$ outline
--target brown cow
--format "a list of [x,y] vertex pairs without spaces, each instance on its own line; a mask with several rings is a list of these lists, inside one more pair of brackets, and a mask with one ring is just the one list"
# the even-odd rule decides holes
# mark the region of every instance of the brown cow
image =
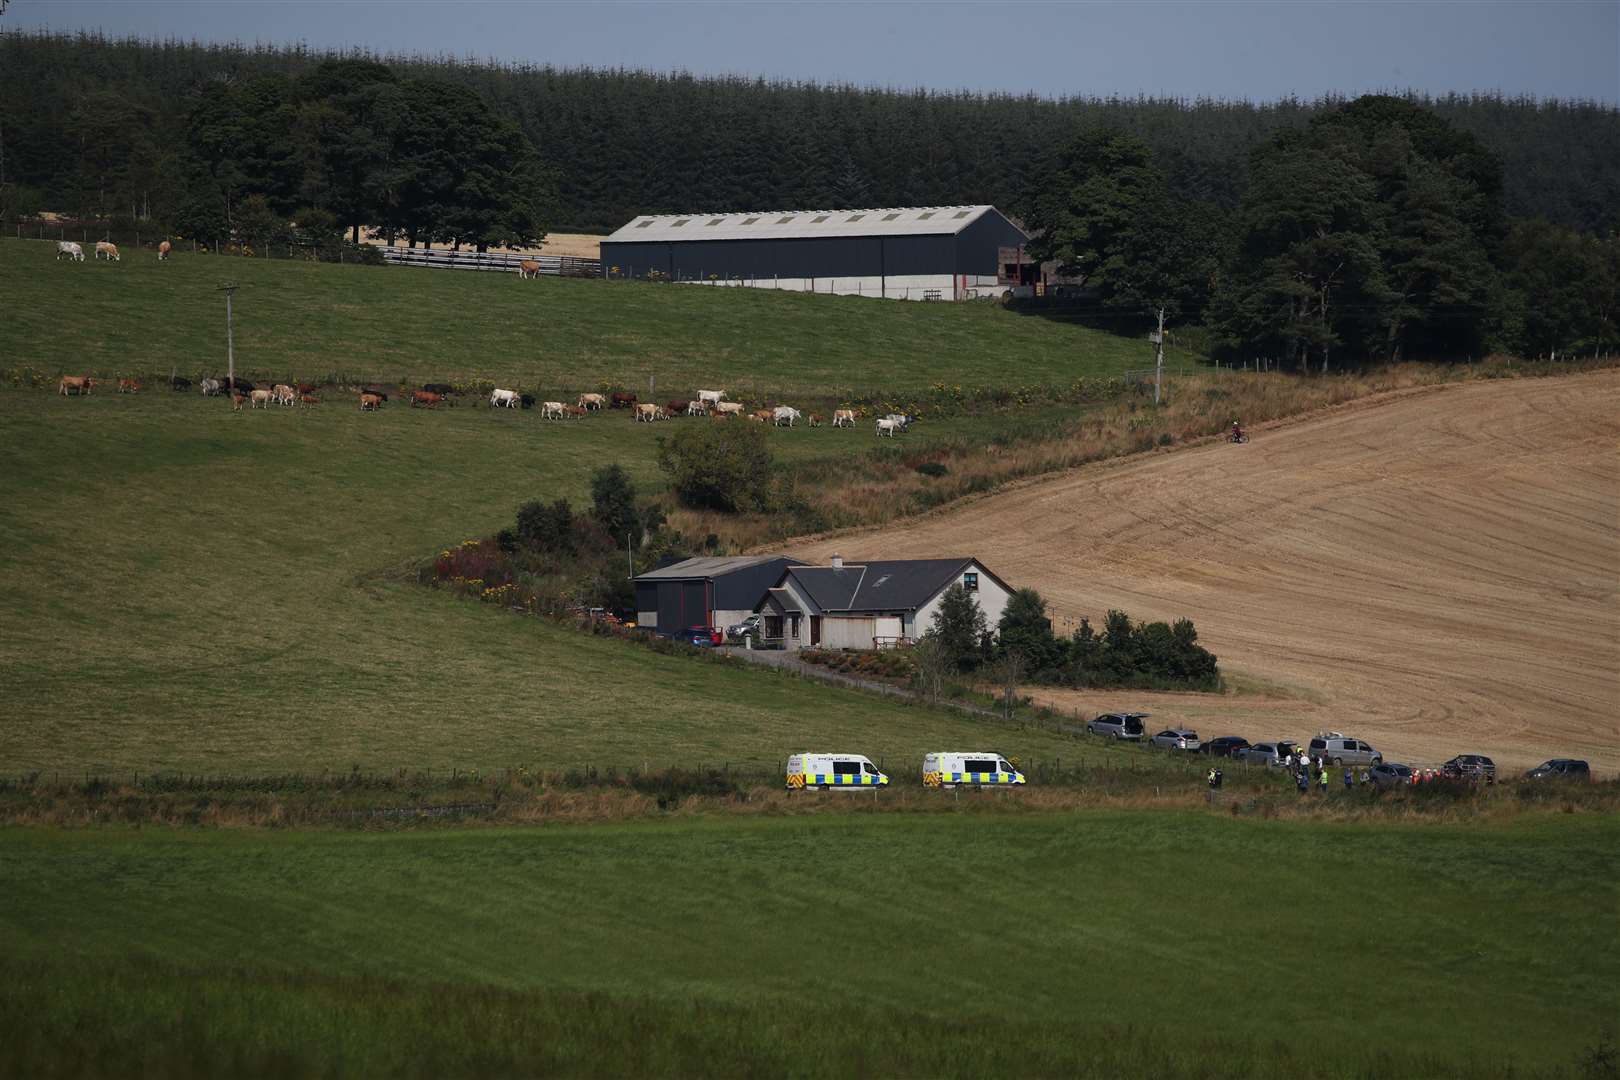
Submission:
[[540,271],[540,265],[537,261],[529,259],[525,259],[520,262],[519,267],[520,277],[527,279],[537,279]]
[[435,408],[444,400],[443,395],[423,390],[412,391],[411,407],[418,407]]
[[773,423],[775,416],[774,410],[770,409],[761,409],[749,414],[749,419],[759,422],[766,423]]
[[381,407],[382,401],[381,396],[370,392],[360,394],[359,407],[361,411],[375,411]]
[[139,392],[141,388],[140,384],[137,380],[128,378],[119,378],[117,385],[117,392],[134,394]]
[[634,407],[637,403],[637,398],[635,394],[626,392],[614,392],[611,396],[611,407],[615,409],[628,408]]
[[306,406],[318,405],[320,402],[320,398],[312,394],[305,393],[300,395],[300,404]]
[[233,391],[231,394],[232,405],[233,411],[241,411],[248,400],[247,396],[240,392]]
[[158,257],[159,261],[167,261],[171,248],[171,243],[166,239],[161,241],[158,247]]
[[120,253],[116,245],[108,241],[97,241],[95,249],[95,256],[98,260],[103,257],[107,258],[109,262],[121,261]]
[[95,384],[95,380],[88,376],[71,376],[63,375],[60,380],[59,391],[62,396],[69,396],[70,389],[77,394],[90,394]]
[[588,415],[588,411],[585,407],[577,406],[565,406],[564,410],[567,416],[571,418],[582,418]]
[[295,384],[295,390],[301,395],[314,394],[317,388],[314,384],[300,382]]
[[687,413],[689,402],[682,400],[671,400],[664,407],[667,414],[672,417],[684,415]]
[[811,428],[822,426],[823,421],[822,415],[815,413],[810,413],[808,416],[808,423]]

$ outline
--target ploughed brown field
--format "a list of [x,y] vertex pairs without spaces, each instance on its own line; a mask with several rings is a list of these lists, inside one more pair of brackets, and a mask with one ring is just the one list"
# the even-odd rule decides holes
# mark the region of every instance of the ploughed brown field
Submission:
[[1606,777],[1620,769],[1620,372],[1455,384],[1371,398],[1314,418],[1256,431],[1248,445],[1204,445],[1084,468],[879,530],[807,542],[791,549],[798,556],[862,558],[977,555],[1012,585],[1037,587],[1061,616],[1100,618],[1111,607],[1141,618],[1192,618],[1234,687],[1227,695],[1034,691],[1035,698],[1086,713],[1124,707],[1151,711],[1150,730],[1187,721],[1206,738],[1237,733],[1255,741],[1335,730],[1370,741],[1391,760],[1434,764],[1458,752],[1484,752],[1510,768],[1557,756],[1585,757]]

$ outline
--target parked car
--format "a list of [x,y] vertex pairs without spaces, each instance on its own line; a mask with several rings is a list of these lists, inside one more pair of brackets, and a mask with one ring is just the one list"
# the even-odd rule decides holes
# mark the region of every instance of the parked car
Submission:
[[1494,782],[1496,770],[1493,760],[1487,756],[1471,754],[1463,754],[1450,759],[1441,766],[1441,772],[1445,777],[1478,780],[1482,779],[1488,782]]
[[1159,732],[1151,738],[1150,743],[1155,747],[1167,749],[1176,749],[1190,752],[1198,750],[1200,743],[1198,734],[1194,730],[1172,728]]
[[1347,737],[1338,732],[1327,732],[1310,740],[1307,752],[1312,759],[1324,758],[1334,766],[1351,765],[1375,765],[1383,762],[1383,756],[1370,745],[1362,741]]
[[1273,742],[1266,742],[1251,745],[1239,753],[1233,753],[1233,757],[1247,762],[1279,767],[1283,766],[1290,755],[1297,757],[1301,752],[1297,744],[1287,740],[1280,740]]
[[1110,736],[1120,740],[1140,740],[1143,736],[1145,729],[1142,721],[1151,715],[1146,713],[1106,713],[1098,716],[1086,724],[1087,731],[1093,734]]
[[763,617],[757,613],[744,618],[741,622],[726,627],[726,639],[739,641],[751,637],[757,646],[763,636]]
[[714,647],[724,644],[724,634],[716,627],[699,625],[691,627],[674,635],[677,640],[681,640],[698,647]]
[[1414,782],[1412,769],[1405,764],[1379,762],[1369,770],[1370,781],[1381,791],[1410,785]]
[[1227,757],[1241,759],[1243,754],[1250,746],[1249,742],[1244,738],[1235,736],[1223,736],[1201,743],[1198,748],[1198,752],[1213,757]]
[[1577,759],[1552,759],[1528,771],[1524,777],[1528,779],[1562,779],[1586,781],[1590,779],[1590,767],[1586,761]]

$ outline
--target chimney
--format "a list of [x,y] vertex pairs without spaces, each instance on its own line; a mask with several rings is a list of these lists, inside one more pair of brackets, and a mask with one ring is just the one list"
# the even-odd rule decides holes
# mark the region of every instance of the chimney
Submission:
[[831,566],[835,569],[842,569],[843,565],[843,557],[839,554],[835,553],[831,555]]

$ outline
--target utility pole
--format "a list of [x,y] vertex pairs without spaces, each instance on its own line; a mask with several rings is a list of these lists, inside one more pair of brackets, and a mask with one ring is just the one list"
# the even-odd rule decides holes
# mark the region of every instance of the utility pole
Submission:
[[1156,371],[1154,401],[1155,406],[1161,404],[1163,375],[1164,353],[1163,341],[1164,335],[1164,309],[1161,305],[1158,311],[1158,328],[1152,339],[1156,346]]
[[631,543],[631,532],[627,530],[626,539],[627,563],[627,580],[634,580],[633,557]]
[[235,283],[228,282],[219,286],[217,291],[223,291],[226,297],[227,317],[227,344],[228,366],[227,387],[235,390],[234,375],[233,311],[232,306],[232,300],[234,293],[239,286]]

